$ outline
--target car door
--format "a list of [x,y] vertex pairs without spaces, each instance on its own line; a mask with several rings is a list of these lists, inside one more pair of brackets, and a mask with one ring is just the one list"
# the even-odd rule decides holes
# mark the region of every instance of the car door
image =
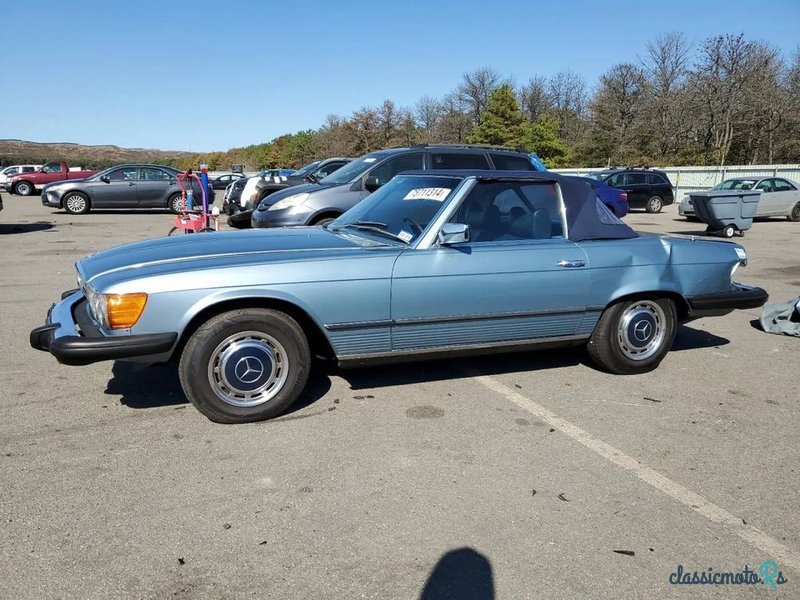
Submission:
[[138,206],[137,189],[137,167],[120,167],[109,172],[102,179],[97,179],[92,182],[90,189],[93,208],[134,208]]
[[583,325],[589,293],[588,259],[582,249],[566,237],[560,202],[555,184],[527,182],[484,182],[476,185],[449,221],[470,226],[470,241],[450,246],[435,245],[427,249],[410,249],[397,258],[393,272],[391,302],[393,351],[413,351],[440,347],[505,345],[527,341],[587,336]]
[[776,214],[776,197],[773,191],[773,179],[763,179],[753,188],[762,192],[759,201],[756,216],[771,216]]
[[139,167],[139,178],[137,182],[138,198],[138,205],[143,208],[168,207],[168,197],[179,190],[176,179],[173,174],[163,169],[155,167]]
[[773,194],[776,198],[776,216],[788,216],[796,203],[800,200],[797,190],[792,183],[784,179],[776,178],[772,180],[773,182]]

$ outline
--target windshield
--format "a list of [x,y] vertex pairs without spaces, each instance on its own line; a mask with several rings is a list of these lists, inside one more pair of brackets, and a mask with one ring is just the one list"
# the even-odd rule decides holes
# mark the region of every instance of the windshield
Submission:
[[407,244],[411,243],[418,238],[446,203],[462,180],[458,178],[430,176],[397,176],[328,226],[333,231],[344,229],[351,231],[367,231],[372,235],[389,238]]
[[713,187],[712,190],[749,190],[753,188],[757,182],[757,180],[731,179],[722,182]]
[[598,173],[588,173],[585,177],[590,178],[602,182],[608,175],[608,173],[600,172],[596,172]]
[[372,153],[352,161],[319,181],[322,184],[339,184],[348,183],[359,177],[372,166],[385,157],[385,153]]
[[303,177],[311,173],[322,161],[315,161],[302,167],[293,173],[293,176],[298,177]]

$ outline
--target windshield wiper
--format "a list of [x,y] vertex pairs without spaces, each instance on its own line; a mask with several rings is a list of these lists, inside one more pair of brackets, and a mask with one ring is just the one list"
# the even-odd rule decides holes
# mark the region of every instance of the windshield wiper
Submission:
[[384,223],[373,221],[359,220],[345,225],[342,227],[351,227],[357,229],[369,231],[387,236],[408,245],[410,241],[388,230],[388,225]]

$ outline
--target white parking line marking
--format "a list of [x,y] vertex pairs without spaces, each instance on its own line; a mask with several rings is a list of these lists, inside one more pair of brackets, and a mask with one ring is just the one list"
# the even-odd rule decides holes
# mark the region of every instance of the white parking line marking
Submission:
[[587,432],[557,415],[548,409],[508,387],[493,377],[471,373],[476,380],[490,390],[505,397],[516,405],[532,414],[555,429],[583,445],[602,457],[630,472],[638,478],[710,520],[728,527],[738,536],[765,553],[770,558],[800,573],[800,554],[752,525],[744,525],[744,521],[662,474],[643,464],[614,447],[594,437]]

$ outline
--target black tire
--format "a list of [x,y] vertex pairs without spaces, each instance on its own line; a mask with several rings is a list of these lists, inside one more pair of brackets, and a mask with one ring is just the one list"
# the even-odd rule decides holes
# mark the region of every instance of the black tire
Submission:
[[212,233],[217,231],[214,228],[210,227],[206,227],[199,230],[198,229],[198,233]]
[[323,217],[325,218],[318,219],[312,222],[311,225],[314,226],[324,226],[332,222],[337,218],[335,217]]
[[727,238],[731,238],[733,237],[737,230],[735,226],[733,225],[729,225],[722,229],[722,235]]
[[[182,387],[187,397],[198,410],[213,422],[230,424],[260,421],[274,417],[285,411],[301,394],[308,380],[311,356],[307,338],[298,323],[284,312],[268,309],[239,309],[216,316],[205,323],[191,336],[180,357],[179,374]],[[255,399],[247,398],[249,393],[255,394]]]
[[[642,297],[634,299],[627,299],[613,304],[605,310],[597,324],[587,346],[589,355],[598,366],[609,372],[619,374],[636,374],[648,372],[656,368],[672,346],[677,328],[677,315],[674,302],[668,298]],[[640,339],[639,332],[646,337]]]
[[169,197],[168,202],[167,208],[174,214],[179,214],[184,211],[185,207],[185,203],[183,199],[181,194],[174,194]]
[[33,194],[35,187],[30,182],[26,181],[21,181],[16,183],[13,190],[15,194],[22,196],[29,196]]
[[703,221],[699,218],[695,216],[685,216],[685,219],[690,222],[701,222]]
[[797,202],[790,213],[787,217],[788,220],[792,222],[800,222],[800,202]]
[[168,236],[172,236],[178,233],[184,232],[183,231],[183,230],[175,226],[173,226],[169,231]]
[[244,229],[251,228],[251,221],[252,211],[240,211],[228,217],[227,223],[230,227],[238,229]]
[[646,212],[651,213],[660,213],[663,207],[663,200],[659,195],[654,195],[649,198],[645,206]]
[[67,213],[76,215],[88,213],[90,209],[90,203],[88,197],[84,193],[73,191],[65,193],[61,200],[63,208]]

